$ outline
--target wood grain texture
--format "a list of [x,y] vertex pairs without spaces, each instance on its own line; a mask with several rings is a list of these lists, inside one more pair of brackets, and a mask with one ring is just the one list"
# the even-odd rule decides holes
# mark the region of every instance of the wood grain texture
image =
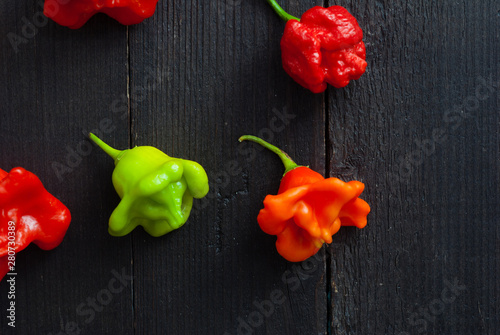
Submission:
[[[5,35],[10,32],[22,36],[26,18],[29,22],[42,9],[35,1],[9,3],[6,11],[2,11],[1,66],[0,105],[2,116],[0,123],[1,168],[8,170],[17,166],[21,166],[37,174],[48,190],[62,201],[72,212],[72,221],[63,243],[56,249],[46,252],[33,245],[18,254],[17,262],[16,301],[17,317],[15,330],[7,326],[6,310],[8,287],[4,279],[0,286],[1,315],[0,320],[1,334],[56,334],[74,324],[86,334],[108,333],[123,334],[132,330],[132,323],[127,324],[123,321],[132,319],[132,286],[128,285],[128,294],[112,295],[112,301],[99,313],[91,314],[88,299],[107,300],[107,296],[98,296],[113,277],[112,270],[121,271],[122,267],[130,268],[131,251],[129,238],[117,239],[107,235],[107,220],[118,199],[109,181],[114,162],[85,141],[87,132],[100,128],[101,121],[107,118],[116,129],[107,133],[107,140],[113,145],[116,138],[128,138],[128,117],[125,121],[111,111],[111,103],[127,90],[127,49],[126,28],[104,17],[95,17],[82,29],[75,32],[50,21],[38,28],[36,34],[18,47],[17,53]],[[59,177],[53,167],[54,163],[66,166],[66,170],[59,169]]]
[[[496,334],[500,326],[500,225],[500,136],[500,8],[496,0],[434,1],[339,0],[334,3],[346,7],[357,19],[366,34],[368,73],[342,90],[329,87],[325,94],[314,95],[291,80],[281,68],[279,41],[285,27],[264,0],[160,1],[155,15],[137,26],[124,27],[102,14],[93,18],[80,30],[70,30],[51,22],[40,23],[33,35],[13,48],[9,32],[23,37],[25,23],[40,14],[40,4],[34,0],[6,3],[0,10],[0,111],[0,168],[24,167],[38,175],[49,190],[71,209],[73,220],[62,245],[47,253],[32,245],[17,256],[16,330],[7,327],[6,311],[8,286],[5,280],[0,283],[0,334],[169,334]],[[344,228],[314,258],[299,264],[288,263],[275,252],[275,237],[264,234],[255,221],[265,195],[276,193],[283,168],[276,156],[252,143],[237,143],[242,134],[259,135],[284,149],[298,162],[326,175],[365,182],[363,197],[373,207],[366,229]],[[154,145],[171,156],[195,160],[204,166],[210,178],[210,195],[196,202],[186,226],[161,238],[152,238],[140,228],[124,238],[113,238],[107,232],[108,219],[119,200],[110,181],[114,162],[94,146],[89,147],[84,133],[97,130],[105,141],[119,149],[139,145]],[[284,9],[297,16],[315,5],[333,5],[333,1],[297,0],[281,2]],[[54,162],[69,168],[63,173],[54,171]]]
[[[258,227],[256,217],[266,194],[276,193],[283,168],[278,158],[249,143],[240,144],[237,140],[243,134],[258,134],[283,147],[305,164],[310,163],[320,171],[324,170],[324,112],[323,97],[306,93],[288,78],[281,67],[279,41],[284,25],[264,2],[228,1],[204,1],[160,3],[158,10],[161,14],[146,22],[141,29],[130,28],[131,72],[132,91],[147,92],[132,110],[133,145],[154,145],[173,156],[196,160],[204,166],[211,181],[211,190],[206,199],[199,201],[189,221],[181,230],[156,240],[138,231],[133,236],[135,288],[136,333],[206,334],[241,333],[248,331],[271,334],[282,333],[326,333],[326,292],[325,261],[321,259],[293,293],[281,279],[291,266],[278,255],[274,246],[275,237],[267,236]],[[282,293],[285,302],[274,304],[259,318],[257,305],[270,300],[274,290]],[[153,86],[149,85],[147,79],[150,72],[163,79]],[[313,4],[302,3],[288,8],[297,12],[304,11]],[[291,115],[283,120],[278,119],[284,114]],[[154,315],[157,322],[151,322],[150,315]],[[288,281],[295,275],[286,275]]]
[[[499,322],[499,210],[499,136],[499,28],[498,2],[492,1],[412,1],[406,2],[380,1],[339,1],[358,16],[360,23],[365,30],[369,67],[363,78],[344,90],[329,91],[328,107],[329,139],[328,144],[329,170],[332,175],[364,181],[367,186],[364,196],[372,206],[368,228],[362,231],[344,230],[330,249],[331,261],[331,334],[497,334]],[[456,281],[465,289],[450,293],[448,284]],[[486,86],[482,80],[492,81],[497,87]]]

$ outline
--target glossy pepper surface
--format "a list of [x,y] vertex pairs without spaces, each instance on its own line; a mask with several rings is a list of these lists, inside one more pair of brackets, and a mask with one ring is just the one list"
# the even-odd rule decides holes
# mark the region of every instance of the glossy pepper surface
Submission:
[[208,192],[209,188],[207,174],[201,165],[193,161],[170,157],[161,151],[151,146],[141,146],[121,151],[112,148],[92,133],[89,137],[115,161],[115,167],[112,177],[113,184],[118,194],[122,200],[112,214],[109,221],[109,233],[114,236],[124,236],[140,225],[151,235],[157,237],[163,235],[181,227],[187,220],[190,214],[194,198],[203,198]]
[[24,249],[32,242],[42,249],[47,250],[55,248],[62,242],[71,221],[71,217],[69,209],[46,190],[38,177],[25,169],[18,167],[13,169],[8,173],[0,169],[0,281],[6,273],[13,270],[15,266],[15,255]]
[[325,92],[328,83],[337,88],[345,87],[352,80],[359,79],[366,69],[366,52],[363,37],[363,33],[357,21],[343,6],[332,6],[327,8],[316,6],[305,12],[300,19],[289,15],[273,0],[267,0],[279,15],[287,22],[281,42],[282,61],[285,71],[299,84],[315,93]]
[[122,24],[127,25],[137,24],[154,14],[158,0],[45,0],[44,10],[44,14],[59,24],[74,29],[80,28],[95,14],[101,12],[115,19]]
[[332,236],[343,226],[355,226],[363,229],[367,223],[367,216],[370,211],[369,205],[359,197],[364,189],[364,184],[358,181],[351,181],[346,183],[336,178],[325,178],[318,173],[305,166],[298,166],[286,153],[257,137],[246,135],[241,137],[240,141],[249,140],[260,144],[277,154],[284,164],[286,170],[281,182],[277,195],[267,195],[264,200],[264,207],[259,213],[257,220],[262,230],[266,233],[272,235],[277,235],[276,247],[279,254],[289,261],[296,262],[302,261],[317,253],[324,243],[332,243]]

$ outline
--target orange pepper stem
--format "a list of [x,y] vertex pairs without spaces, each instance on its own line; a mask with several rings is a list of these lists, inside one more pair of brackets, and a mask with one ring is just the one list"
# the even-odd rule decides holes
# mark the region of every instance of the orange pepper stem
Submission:
[[246,140],[252,141],[259,144],[265,148],[273,152],[279,156],[283,163],[285,168],[285,174],[291,170],[292,170],[300,166],[295,163],[287,153],[273,145],[255,136],[249,135],[244,135],[239,138],[239,142]]

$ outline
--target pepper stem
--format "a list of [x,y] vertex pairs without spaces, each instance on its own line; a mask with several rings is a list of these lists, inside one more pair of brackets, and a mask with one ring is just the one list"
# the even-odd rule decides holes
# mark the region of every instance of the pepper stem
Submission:
[[113,148],[104,142],[102,140],[92,133],[89,133],[89,138],[114,160],[116,163],[117,158],[124,152]]
[[285,167],[285,174],[291,170],[292,170],[300,166],[295,163],[287,153],[273,145],[255,136],[249,135],[244,135],[239,138],[239,142],[246,140],[252,141],[259,144],[269,150],[277,154],[282,161]]
[[294,20],[300,21],[300,19],[291,15],[284,11],[278,3],[274,0],[267,0],[267,1],[277,14],[286,22],[293,19]]

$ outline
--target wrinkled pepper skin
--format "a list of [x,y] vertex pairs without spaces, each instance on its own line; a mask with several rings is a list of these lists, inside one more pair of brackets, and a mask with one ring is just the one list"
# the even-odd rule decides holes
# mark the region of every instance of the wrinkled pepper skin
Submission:
[[89,134],[91,139],[115,160],[115,168],[112,175],[112,181],[116,191],[122,200],[112,214],[109,221],[109,233],[113,236],[123,236],[128,234],[138,226],[142,226],[146,232],[155,237],[159,237],[183,226],[189,217],[192,208],[193,198],[203,198],[208,192],[209,188],[207,174],[201,165],[193,161],[170,157],[158,149],[148,146],[140,146],[122,151],[112,149],[93,134]]
[[284,163],[286,171],[281,181],[277,195],[267,195],[264,200],[264,207],[259,213],[257,219],[260,227],[265,233],[277,236],[276,246],[279,254],[289,261],[294,262],[300,262],[316,254],[323,244],[332,242],[332,235],[338,232],[341,226],[355,226],[363,229],[367,223],[367,216],[370,211],[369,205],[359,197],[364,189],[364,184],[358,181],[351,181],[346,183],[336,178],[326,178],[309,168],[295,164],[287,154],[266,142],[253,136],[245,135],[240,140],[250,140],[258,143],[278,154]]
[[115,19],[122,24],[127,25],[137,24],[150,17],[154,14],[158,0],[45,0],[44,10],[44,14],[59,24],[73,29],[77,29],[81,27],[95,14],[101,12]]
[[[9,251],[14,248],[16,254],[23,250],[32,242],[42,249],[47,250],[55,248],[62,242],[71,221],[71,215],[69,209],[46,190],[38,177],[25,169],[19,167],[13,169],[8,173],[0,169],[0,281],[10,269],[8,257]],[[12,233],[11,226],[15,228],[15,240],[12,242]]]
[[283,178],[277,195],[268,195],[264,200],[264,208],[260,211],[257,219],[260,227],[266,233],[277,236],[276,246],[279,253],[286,259],[293,262],[300,262],[317,253],[323,243],[332,243],[332,235],[336,234],[341,226],[355,226],[363,229],[367,223],[367,215],[371,209],[364,200],[358,198],[364,189],[364,183],[353,181],[346,183],[336,178],[324,178],[319,174],[306,167],[298,167],[287,172]]
[[326,90],[328,83],[337,88],[345,87],[350,81],[359,79],[367,67],[365,46],[363,42],[363,33],[356,19],[344,8],[340,6],[334,6],[327,8],[317,6],[310,9],[303,14],[300,20],[291,19],[287,21],[281,43],[282,61],[285,71],[299,84],[315,93],[320,93]]

